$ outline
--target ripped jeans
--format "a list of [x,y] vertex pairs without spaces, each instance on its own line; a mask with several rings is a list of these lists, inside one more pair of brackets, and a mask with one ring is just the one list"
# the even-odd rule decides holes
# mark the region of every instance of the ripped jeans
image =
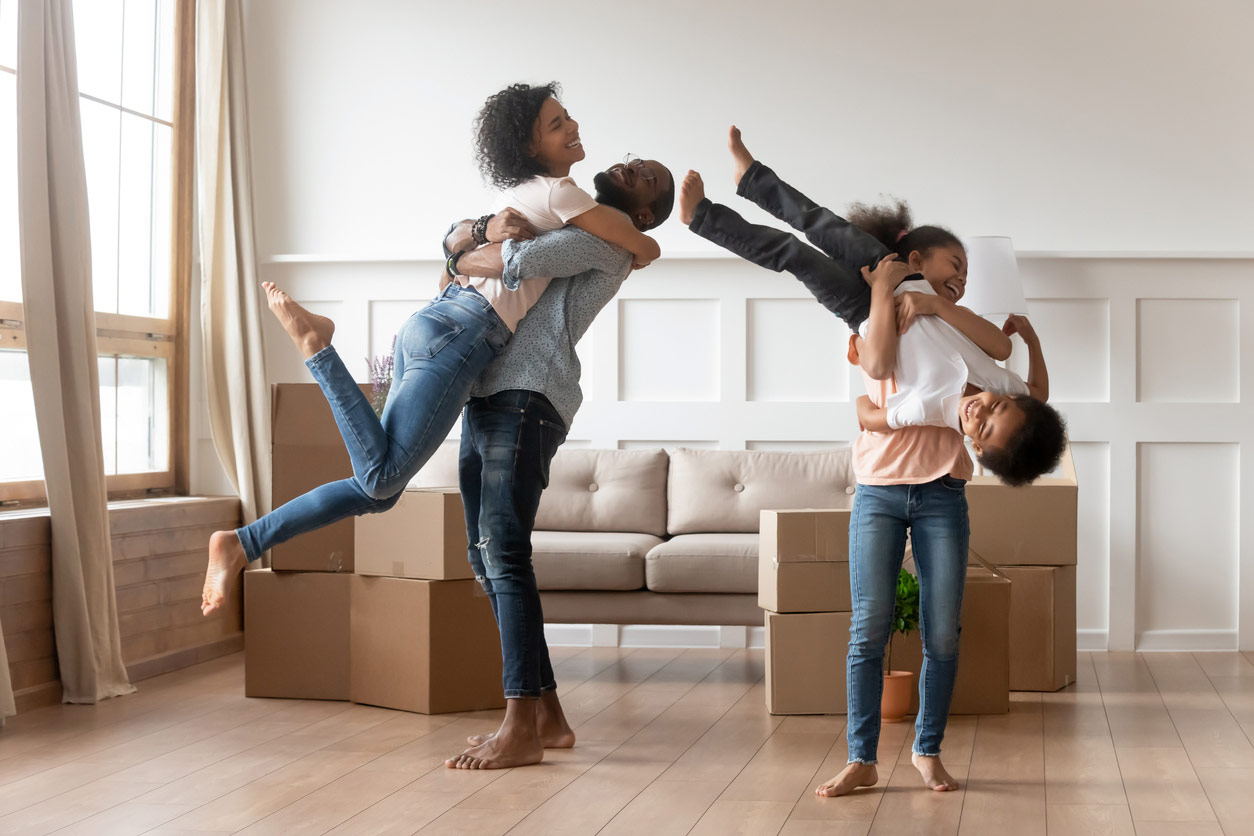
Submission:
[[529,390],[507,390],[482,398],[471,398],[464,411],[459,464],[460,489],[465,510],[469,548],[468,557],[475,574],[490,599],[501,637],[504,694],[506,698],[534,698],[557,687],[543,631],[541,602],[532,565],[531,537],[541,495],[549,481],[549,463],[568,432],[560,415],[543,395]]

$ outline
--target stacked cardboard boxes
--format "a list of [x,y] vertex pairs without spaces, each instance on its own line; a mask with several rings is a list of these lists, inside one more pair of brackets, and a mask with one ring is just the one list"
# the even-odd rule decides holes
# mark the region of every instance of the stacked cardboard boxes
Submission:
[[765,611],[767,708],[771,714],[843,714],[847,709],[845,669],[850,622],[848,530],[849,510],[763,510],[760,519],[759,578],[759,604]]
[[358,517],[356,531],[357,570],[351,593],[351,699],[355,702],[426,713],[442,713],[504,707],[499,633],[489,600],[468,564],[463,506],[456,488],[406,490],[397,505],[385,514]]
[[1010,686],[1012,690],[1055,691],[1076,681],[1076,591],[1078,483],[1069,447],[1057,473],[1020,488],[1008,488],[989,476],[975,476],[967,485],[972,549],[1012,582],[1009,634],[1010,652]]
[[[759,604],[765,611],[767,709],[773,714],[838,714],[847,712],[846,667],[851,612],[848,542],[849,510],[762,511],[760,527]],[[961,615],[960,666],[950,713],[1006,713],[1009,709],[1009,646],[1007,634],[1011,603],[1011,581],[1003,574],[977,567],[969,570]],[[908,637],[894,636],[892,668],[919,672],[923,655],[917,630]]]
[[[271,550],[272,570],[245,572],[246,696],[346,700],[425,713],[438,713],[503,707],[500,646],[492,607],[468,565],[464,517],[458,492],[453,488],[406,492],[389,512],[350,519],[307,533]],[[351,476],[351,465],[327,401],[315,384],[279,384],[272,389],[273,497],[275,507],[321,484]]]

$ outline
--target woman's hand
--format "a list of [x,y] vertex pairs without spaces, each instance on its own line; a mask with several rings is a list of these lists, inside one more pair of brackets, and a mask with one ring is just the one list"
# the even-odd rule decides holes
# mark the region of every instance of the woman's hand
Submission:
[[1039,341],[1039,338],[1027,317],[1019,315],[1010,315],[1003,326],[1002,331],[1008,336],[1018,333],[1024,339],[1025,343],[1031,344]]
[[882,287],[892,291],[912,272],[906,263],[898,261],[896,254],[891,254],[883,258],[872,270],[864,266],[861,270],[864,280],[873,288]]
[[493,216],[488,222],[485,233],[488,243],[501,243],[507,240],[530,240],[535,238],[536,230],[529,220],[519,210],[508,207]]
[[899,335],[905,334],[918,316],[939,314],[943,303],[941,297],[931,294],[916,292],[904,292],[895,297],[897,327]]

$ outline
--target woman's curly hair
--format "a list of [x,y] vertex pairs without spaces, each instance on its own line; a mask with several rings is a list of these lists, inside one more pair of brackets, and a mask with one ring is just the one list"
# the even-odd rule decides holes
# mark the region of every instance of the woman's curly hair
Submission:
[[488,98],[475,119],[476,162],[485,180],[499,189],[511,188],[547,171],[528,151],[541,107],[548,98],[558,98],[561,87],[554,81],[544,85],[514,84]]

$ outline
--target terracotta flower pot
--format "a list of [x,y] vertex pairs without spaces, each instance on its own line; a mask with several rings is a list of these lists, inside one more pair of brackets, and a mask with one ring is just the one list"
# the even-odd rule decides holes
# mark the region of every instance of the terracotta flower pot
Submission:
[[883,692],[881,706],[881,718],[883,722],[901,722],[908,711],[910,706],[913,687],[914,673],[909,671],[891,671],[884,674]]

